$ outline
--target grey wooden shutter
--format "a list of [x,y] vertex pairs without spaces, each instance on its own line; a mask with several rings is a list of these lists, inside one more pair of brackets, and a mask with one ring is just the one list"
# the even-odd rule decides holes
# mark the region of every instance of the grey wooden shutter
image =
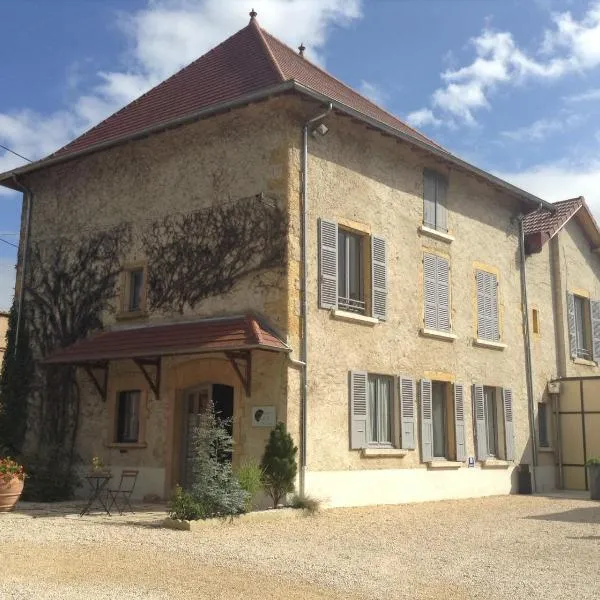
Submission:
[[464,385],[459,383],[454,383],[454,405],[455,427],[456,451],[456,460],[460,462],[466,460],[466,435],[465,426],[464,403]]
[[319,264],[319,291],[320,307],[330,309],[337,308],[338,290],[338,230],[337,223],[323,219],[319,219],[319,245],[320,249]]
[[373,235],[371,242],[372,253],[371,257],[372,277],[372,316],[385,321],[387,317],[387,251],[386,242],[383,238]]
[[576,326],[575,303],[575,298],[573,294],[567,293],[567,311],[568,327],[570,347],[570,353],[572,358],[575,358],[577,355],[577,341]]
[[400,398],[401,442],[402,449],[415,449],[415,411],[414,407],[415,397],[415,390],[416,386],[413,380],[403,376],[399,376]]
[[485,408],[484,389],[482,384],[473,384],[473,402],[475,422],[476,444],[476,452],[478,460],[484,460],[488,457],[487,446],[487,434],[485,416]]
[[430,329],[438,329],[438,312],[437,289],[436,279],[437,269],[437,256],[425,253],[423,259],[424,293],[424,327]]
[[425,226],[435,229],[436,225],[436,176],[435,172],[425,168],[423,172],[424,184],[424,192],[423,197],[424,201],[423,210],[423,222]]
[[592,340],[593,360],[600,361],[600,301],[596,300],[590,300],[591,325],[592,335]]
[[448,228],[447,225],[447,196],[448,182],[445,176],[441,174],[437,174],[436,183],[436,220],[435,218],[436,225],[436,229],[446,232]]
[[365,448],[367,444],[368,410],[369,410],[368,395],[368,373],[359,371],[352,371],[350,374],[350,445],[351,449],[356,449]]
[[514,460],[515,455],[514,440],[513,406],[513,397],[511,389],[502,388],[502,393],[504,413],[504,420],[505,442],[506,454],[505,458],[510,461]]
[[449,285],[449,263],[445,258],[438,256],[437,259],[437,289],[438,311],[438,329],[442,331],[449,331],[450,329]]
[[480,338],[493,341],[497,341],[499,337],[497,286],[497,277],[493,274],[488,272],[476,270],[478,327],[477,336]]
[[422,379],[420,383],[421,419],[421,440],[422,462],[432,461],[434,457],[433,446],[433,431],[432,396],[432,384],[431,380]]

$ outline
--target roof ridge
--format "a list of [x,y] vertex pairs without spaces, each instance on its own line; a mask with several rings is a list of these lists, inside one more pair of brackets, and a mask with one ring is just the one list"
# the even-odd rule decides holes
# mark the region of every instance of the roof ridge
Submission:
[[247,27],[253,27],[257,31],[260,41],[267,53],[276,71],[282,82],[286,81],[285,76],[269,45],[266,40],[264,35],[263,30],[255,19],[251,19],[251,20]]
[[[450,152],[445,148],[420,131],[414,128],[396,115],[378,104],[332,74],[303,56],[301,57],[297,57],[307,62],[311,66],[326,76],[334,80],[341,85],[358,95],[378,109],[385,113],[390,117],[400,122],[411,131],[421,136],[437,147],[447,152]],[[296,56],[297,54],[290,46],[259,26],[263,34],[271,38],[284,47]]]

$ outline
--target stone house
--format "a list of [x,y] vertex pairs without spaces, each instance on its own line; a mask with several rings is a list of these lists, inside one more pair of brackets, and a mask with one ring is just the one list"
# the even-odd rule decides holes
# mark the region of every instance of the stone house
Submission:
[[[73,444],[85,463],[100,455],[116,474],[123,468],[139,468],[138,494],[166,496],[189,477],[190,432],[208,401],[233,420],[234,466],[247,458],[260,458],[273,423],[283,420],[299,446],[299,489],[335,505],[377,504],[510,493],[516,489],[515,465],[535,462],[523,329],[524,301],[520,239],[524,215],[541,208],[554,215],[552,205],[462,160],[363,97],[261,29],[253,12],[248,26],[175,75],[49,157],[0,176],[2,184],[25,192],[17,291],[25,297],[40,364],[76,366],[78,420]],[[48,302],[59,314],[86,315],[65,333],[48,318]],[[531,297],[550,324],[544,298]],[[54,282],[72,282],[67,293]],[[54,280],[38,278],[54,269]],[[34,406],[31,431],[38,425]],[[535,397],[544,399],[538,382]]]

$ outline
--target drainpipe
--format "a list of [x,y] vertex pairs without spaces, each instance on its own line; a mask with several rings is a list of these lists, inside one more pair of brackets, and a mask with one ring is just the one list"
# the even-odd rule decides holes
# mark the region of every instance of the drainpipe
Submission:
[[528,402],[528,409],[529,425],[532,453],[532,474],[533,492],[537,489],[536,482],[537,450],[535,424],[534,399],[531,344],[529,324],[529,313],[527,289],[526,268],[525,239],[523,221],[525,215],[518,216],[519,242],[520,267],[521,294],[524,334],[525,354],[526,379]]
[[24,302],[26,273],[29,245],[29,241],[31,225],[31,216],[32,210],[33,192],[17,179],[17,175],[13,175],[13,180],[16,186],[20,188],[23,193],[23,197],[26,207],[26,215],[24,236],[21,247],[21,271],[17,309],[17,320],[15,334],[15,356],[17,355]]
[[308,331],[308,295],[307,291],[308,279],[308,245],[307,241],[308,221],[308,137],[311,126],[326,117],[334,107],[329,103],[327,110],[304,123],[303,130],[302,164],[301,168],[302,188],[301,192],[302,202],[301,250],[302,256],[302,292],[301,315],[302,326],[301,337],[301,357],[302,371],[300,423],[301,431],[300,467],[299,480],[299,491],[302,496],[305,492],[305,478],[307,467],[307,427],[308,421],[307,416],[308,394],[308,345],[307,341]]

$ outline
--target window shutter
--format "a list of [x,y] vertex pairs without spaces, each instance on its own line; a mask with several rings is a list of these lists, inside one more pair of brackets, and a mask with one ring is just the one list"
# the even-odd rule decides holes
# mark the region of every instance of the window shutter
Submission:
[[454,405],[455,427],[456,449],[456,460],[460,462],[464,461],[466,458],[466,440],[464,407],[464,384],[454,383]]
[[424,169],[423,175],[424,181],[424,192],[423,196],[424,200],[423,213],[423,222],[425,226],[435,229],[436,225],[436,173],[428,169]]
[[504,413],[504,425],[506,445],[506,460],[511,461],[515,459],[514,436],[513,409],[513,401],[512,390],[503,388],[502,393]]
[[449,289],[449,264],[447,260],[439,256],[437,258],[437,288],[438,310],[438,329],[441,331],[450,331]]
[[476,451],[478,460],[485,460],[488,454],[487,449],[487,435],[485,417],[485,412],[484,389],[482,384],[473,384],[473,401],[476,431]]
[[337,308],[338,288],[338,230],[337,223],[320,218],[319,223],[320,252],[319,261],[319,288],[320,308],[333,309]]
[[591,300],[590,303],[591,323],[592,335],[592,342],[593,360],[600,361],[600,301],[596,300]]
[[477,334],[479,338],[495,341],[499,339],[498,309],[497,292],[497,279],[494,274],[479,270],[476,273],[477,295],[478,330]]
[[574,358],[577,356],[577,340],[576,327],[575,304],[575,298],[573,294],[567,293],[567,307],[568,327],[571,357]]
[[399,380],[400,392],[400,409],[401,431],[401,447],[404,449],[415,449],[415,412],[414,408],[415,396],[415,382],[407,377],[400,376]]
[[437,182],[436,189],[436,229],[444,231],[448,231],[447,222],[447,198],[448,182],[445,176],[437,173],[436,184]]
[[422,461],[427,462],[433,460],[433,427],[432,404],[432,381],[424,379],[421,382],[420,396],[421,404],[421,441]]
[[382,238],[376,236],[372,236],[371,245],[372,253],[371,257],[372,279],[372,313],[374,317],[385,321],[387,317],[387,252],[386,241]]
[[425,253],[423,259],[424,291],[424,327],[430,329],[438,329],[438,308],[436,279],[437,267],[437,256]]
[[352,371],[350,374],[350,445],[351,449],[358,449],[367,447],[368,407],[368,376],[366,372]]

